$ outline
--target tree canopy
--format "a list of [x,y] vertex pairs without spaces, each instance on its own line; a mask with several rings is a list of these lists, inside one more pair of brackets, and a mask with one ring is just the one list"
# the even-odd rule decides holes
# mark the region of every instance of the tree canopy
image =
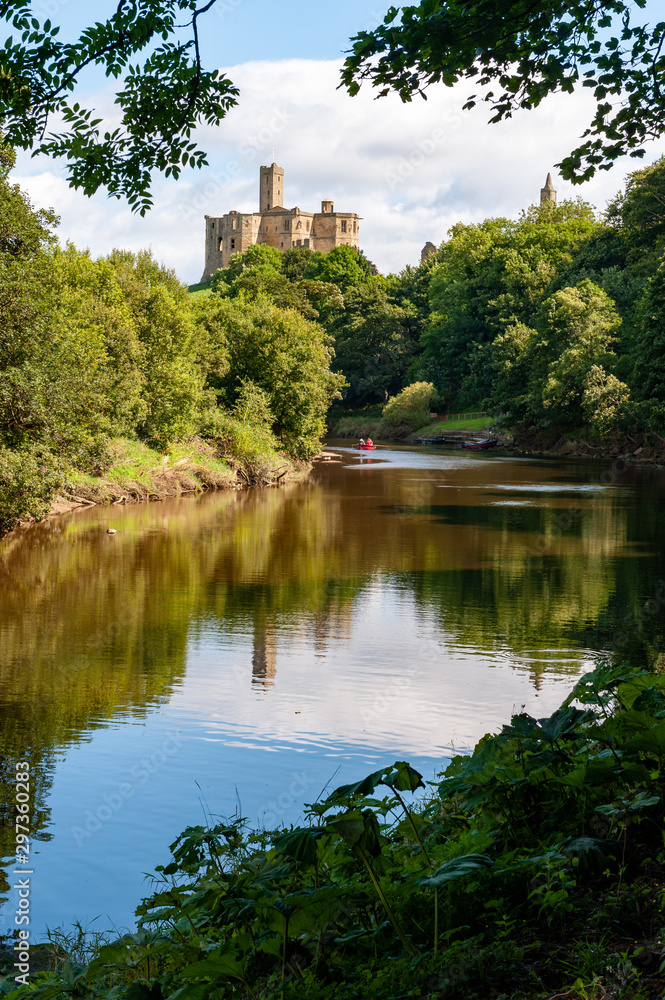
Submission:
[[[236,102],[238,90],[219,70],[207,71],[202,66],[199,42],[199,19],[217,2],[190,0],[120,0],[112,17],[89,26],[72,43],[59,40],[60,27],[35,16],[32,4],[23,0],[0,1],[0,19],[10,31],[0,55],[0,118],[4,123],[4,141],[12,146],[66,160],[68,183],[89,196],[101,188],[118,197],[126,197],[131,207],[142,214],[151,206],[150,177],[152,169],[177,178],[185,166],[200,167],[207,164],[206,156],[191,137],[198,124],[217,124]],[[99,117],[93,109],[83,107],[75,98],[82,71],[94,64],[119,83],[115,99],[121,124]],[[190,36],[182,40],[179,29],[186,27]],[[145,53],[142,66],[136,59]]]
[[473,81],[476,88],[463,106],[469,109],[482,99],[493,106],[492,123],[510,117],[515,110],[536,108],[547,95],[558,91],[570,93],[579,85],[591,89],[597,107],[580,144],[559,164],[564,177],[578,183],[590,177],[599,169],[608,169],[619,155],[643,156],[645,142],[665,132],[665,55],[665,21],[651,25],[635,19],[646,0],[495,0],[423,0],[416,6],[390,7],[381,25],[374,30],[358,32],[343,71],[343,82],[352,95],[366,79],[379,89],[379,97],[394,91],[407,103],[435,82],[451,86],[462,80]]

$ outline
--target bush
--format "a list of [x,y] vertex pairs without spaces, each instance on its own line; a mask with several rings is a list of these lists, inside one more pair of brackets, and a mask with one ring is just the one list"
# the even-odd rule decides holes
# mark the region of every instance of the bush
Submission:
[[401,427],[408,432],[417,428],[427,423],[433,402],[436,397],[436,391],[434,385],[428,382],[416,382],[406,387],[396,397],[391,397],[383,408],[382,415],[384,427],[389,428]]
[[47,515],[52,500],[57,490],[62,485],[62,476],[54,459],[48,452],[21,450],[17,451],[0,447],[0,532],[11,531],[22,520],[30,518],[41,520]]

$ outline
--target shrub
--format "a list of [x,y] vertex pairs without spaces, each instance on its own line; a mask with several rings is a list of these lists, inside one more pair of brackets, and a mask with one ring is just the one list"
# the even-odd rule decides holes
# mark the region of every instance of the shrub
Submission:
[[10,531],[22,520],[33,518],[39,520],[45,517],[49,510],[50,504],[62,481],[62,476],[52,455],[44,451],[12,450],[0,447],[0,532]]
[[417,428],[428,422],[432,404],[436,396],[436,391],[434,385],[428,382],[416,382],[406,387],[396,396],[390,398],[384,407],[382,413],[383,424],[387,428],[399,427],[403,428],[408,432]]

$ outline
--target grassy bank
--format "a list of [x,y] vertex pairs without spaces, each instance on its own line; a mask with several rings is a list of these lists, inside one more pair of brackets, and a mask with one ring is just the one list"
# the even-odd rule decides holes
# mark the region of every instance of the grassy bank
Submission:
[[350,438],[371,437],[380,440],[403,440],[407,438],[426,436],[438,437],[445,436],[446,432],[454,430],[489,430],[492,424],[492,418],[464,419],[447,421],[440,419],[433,420],[414,430],[407,425],[399,426],[388,423],[382,419],[379,410],[378,414],[363,414],[336,415],[329,419],[329,435],[333,437]]
[[17,997],[192,998],[278,997],[288,1000],[402,1000],[408,997],[483,1000],[652,1000],[665,991],[664,901],[665,683],[664,675],[604,662],[580,680],[559,710],[545,720],[519,714],[495,736],[485,736],[471,756],[457,758],[419,801],[422,777],[404,761],[382,769],[310,806],[307,825],[271,833],[250,830],[237,818],[211,828],[189,827],[172,846],[173,862],[158,870],[154,892],[138,906],[139,932],[72,957],[61,946],[52,952],[52,968],[12,994]]
[[110,443],[111,462],[102,475],[92,475],[75,468],[64,466],[58,471],[58,481],[50,496],[46,497],[42,514],[60,514],[81,506],[101,504],[122,504],[153,501],[183,494],[210,490],[279,485],[305,475],[310,467],[309,463],[292,460],[270,449],[256,449],[250,454],[225,454],[218,441],[216,445],[197,436],[185,443],[172,444],[163,452],[135,439],[117,438]]

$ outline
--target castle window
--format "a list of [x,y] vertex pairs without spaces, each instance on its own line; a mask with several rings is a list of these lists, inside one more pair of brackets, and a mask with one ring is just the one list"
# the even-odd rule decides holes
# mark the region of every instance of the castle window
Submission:
[[231,250],[234,250],[235,248],[235,238],[231,238],[230,242],[230,246]]
[[302,223],[299,219],[296,225],[296,229],[301,229],[302,227]]
[[353,227],[353,232],[356,233],[357,231],[357,224],[354,220]]
[[221,237],[218,242],[218,246],[219,252],[222,252],[223,250],[223,240]]
[[267,206],[267,210],[270,210],[270,203],[268,203]]
[[342,222],[341,220],[341,232],[346,234],[347,230],[347,223],[344,219]]

